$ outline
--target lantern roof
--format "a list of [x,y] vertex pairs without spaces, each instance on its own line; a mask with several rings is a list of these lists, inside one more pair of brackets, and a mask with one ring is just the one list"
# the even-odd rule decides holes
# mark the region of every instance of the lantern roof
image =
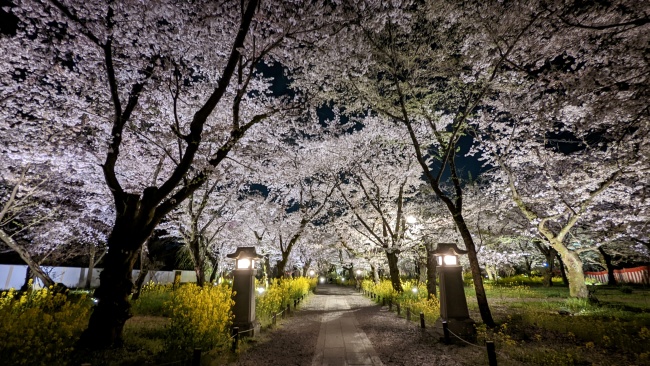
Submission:
[[434,251],[434,255],[438,256],[451,255],[456,255],[456,256],[469,253],[465,250],[459,249],[456,243],[438,243],[436,250]]
[[238,247],[234,253],[229,254],[225,255],[229,258],[237,259],[244,258],[254,259],[258,259],[262,258],[262,256],[256,253],[256,251],[255,247]]

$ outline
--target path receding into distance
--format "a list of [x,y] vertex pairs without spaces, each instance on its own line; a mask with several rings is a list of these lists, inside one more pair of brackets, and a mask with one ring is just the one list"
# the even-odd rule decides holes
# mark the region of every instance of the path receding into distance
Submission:
[[311,366],[362,365],[372,365],[376,366],[383,365],[365,333],[359,328],[359,324],[355,316],[354,309],[348,301],[353,295],[352,291],[348,288],[335,286],[321,286],[318,292],[316,303],[321,306],[323,312],[316,350]]
[[339,366],[442,365],[450,366],[463,365],[470,349],[444,345],[428,332],[424,332],[414,323],[410,323],[358,293],[353,288],[326,284],[318,286],[316,290],[288,319],[282,320],[278,327],[270,330],[265,330],[244,349],[237,359],[228,365],[235,366],[264,366],[268,365],[289,366]]

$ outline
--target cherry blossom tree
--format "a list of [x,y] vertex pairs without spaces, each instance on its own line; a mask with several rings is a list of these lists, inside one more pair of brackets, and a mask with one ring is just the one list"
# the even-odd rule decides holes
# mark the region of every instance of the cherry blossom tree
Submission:
[[400,253],[411,250],[419,244],[419,238],[411,223],[406,221],[410,209],[409,200],[418,192],[418,188],[421,184],[419,167],[408,143],[404,143],[407,137],[398,130],[385,128],[379,118],[366,118],[363,122],[364,126],[359,132],[351,135],[344,146],[349,146],[351,163],[344,175],[344,183],[337,188],[351,213],[348,217],[350,230],[354,230],[364,237],[366,242],[384,252],[388,263],[390,278],[395,291],[402,292],[398,263]]
[[[406,1],[386,3],[361,2],[350,6],[357,18],[347,28],[336,35],[336,41],[320,45],[321,58],[328,62],[306,65],[312,71],[296,83],[321,89],[320,98],[342,104],[351,113],[378,114],[399,125],[407,132],[418,163],[430,187],[445,204],[457,227],[467,250],[482,319],[489,327],[494,324],[485,294],[473,239],[463,217],[463,179],[457,158],[460,154],[459,143],[467,131],[468,119],[488,93],[488,89],[505,57],[501,55],[488,59],[475,60],[472,47],[483,47],[474,43],[477,30],[474,24],[464,17],[464,10],[451,3],[441,2],[426,4]],[[451,183],[451,190],[443,184],[448,178]]]
[[[504,62],[500,75],[492,82],[496,97],[487,102],[480,114],[477,136],[490,163],[501,168],[495,178],[507,184],[512,200],[552,249],[558,252],[567,270],[572,297],[588,297],[582,261],[578,254],[587,249],[575,247],[568,237],[578,221],[589,221],[596,210],[617,200],[627,200],[642,187],[629,183],[640,179],[647,167],[648,109],[647,96],[647,60],[638,44],[639,39],[647,39],[647,15],[633,2],[620,1],[610,5],[595,4],[581,8],[568,4],[554,4],[548,8],[532,8],[510,13],[499,22],[485,22],[492,45],[503,56]],[[523,20],[531,23],[515,44],[504,36]]]
[[100,285],[95,294],[99,300],[82,340],[89,345],[100,347],[121,343],[122,326],[129,316],[128,296],[132,287],[130,273],[140,248],[163,218],[205,182],[208,175],[247,134],[262,134],[267,127],[256,126],[295,106],[286,98],[272,98],[268,82],[257,70],[258,64],[280,58],[282,49],[301,46],[309,37],[311,27],[325,27],[323,13],[331,10],[319,3],[308,3],[309,12],[299,3],[247,1],[201,2],[192,3],[160,2],[155,3],[127,2],[118,4],[52,0],[44,2],[20,1],[9,10],[19,20],[16,35],[1,38],[8,56],[2,66],[12,77],[3,93],[3,115],[22,131],[19,136],[27,140],[27,130],[55,136],[45,148],[88,134],[98,158],[105,186],[109,188],[116,210]]
[[0,209],[0,240],[12,250],[19,254],[20,258],[27,263],[30,271],[47,287],[56,285],[55,283],[45,271],[40,267],[35,257],[35,253],[19,243],[14,239],[16,235],[32,226],[37,225],[42,221],[47,219],[48,214],[44,212],[37,213],[31,212],[31,216],[23,219],[21,225],[12,230],[12,224],[15,224],[23,216],[28,216],[26,212],[33,204],[34,196],[43,181],[35,182],[33,187],[24,187],[29,184],[27,174],[29,169],[24,169],[21,174],[17,182],[10,186],[5,182],[4,187],[7,191],[3,193]]

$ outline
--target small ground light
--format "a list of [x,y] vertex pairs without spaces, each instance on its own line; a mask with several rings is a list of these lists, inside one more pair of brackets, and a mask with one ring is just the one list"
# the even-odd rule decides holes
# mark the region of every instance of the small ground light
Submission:
[[320,283],[324,283],[325,282],[325,278],[324,277],[320,277]]
[[258,294],[261,294],[265,292],[265,288],[263,287],[259,287],[255,290],[257,290]]
[[357,270],[356,273],[357,275],[361,275],[361,270]]
[[343,283],[346,279],[344,278],[342,278]]
[[413,287],[412,290],[413,293],[417,293],[418,292],[418,288],[417,287]]
[[312,269],[309,273],[310,276],[314,276],[315,273]]

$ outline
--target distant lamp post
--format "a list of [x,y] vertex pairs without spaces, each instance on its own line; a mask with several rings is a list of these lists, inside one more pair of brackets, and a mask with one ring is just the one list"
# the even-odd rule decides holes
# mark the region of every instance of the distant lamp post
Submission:
[[447,322],[448,329],[452,332],[460,336],[473,336],[475,332],[474,322],[469,316],[468,308],[464,291],[464,285],[462,275],[462,267],[459,265],[458,256],[468,252],[458,248],[456,244],[443,243],[439,243],[434,253],[437,258],[438,270],[440,277],[440,322]]
[[310,277],[314,277],[315,273],[315,271],[311,270],[309,272]]
[[235,259],[235,269],[233,273],[233,292],[235,290],[233,312],[234,317],[233,328],[238,327],[240,332],[253,331],[250,333],[245,333],[245,335],[253,336],[259,332],[260,326],[256,320],[255,311],[255,260],[263,258],[257,254],[254,247],[238,247],[234,253],[226,255],[229,258]]

